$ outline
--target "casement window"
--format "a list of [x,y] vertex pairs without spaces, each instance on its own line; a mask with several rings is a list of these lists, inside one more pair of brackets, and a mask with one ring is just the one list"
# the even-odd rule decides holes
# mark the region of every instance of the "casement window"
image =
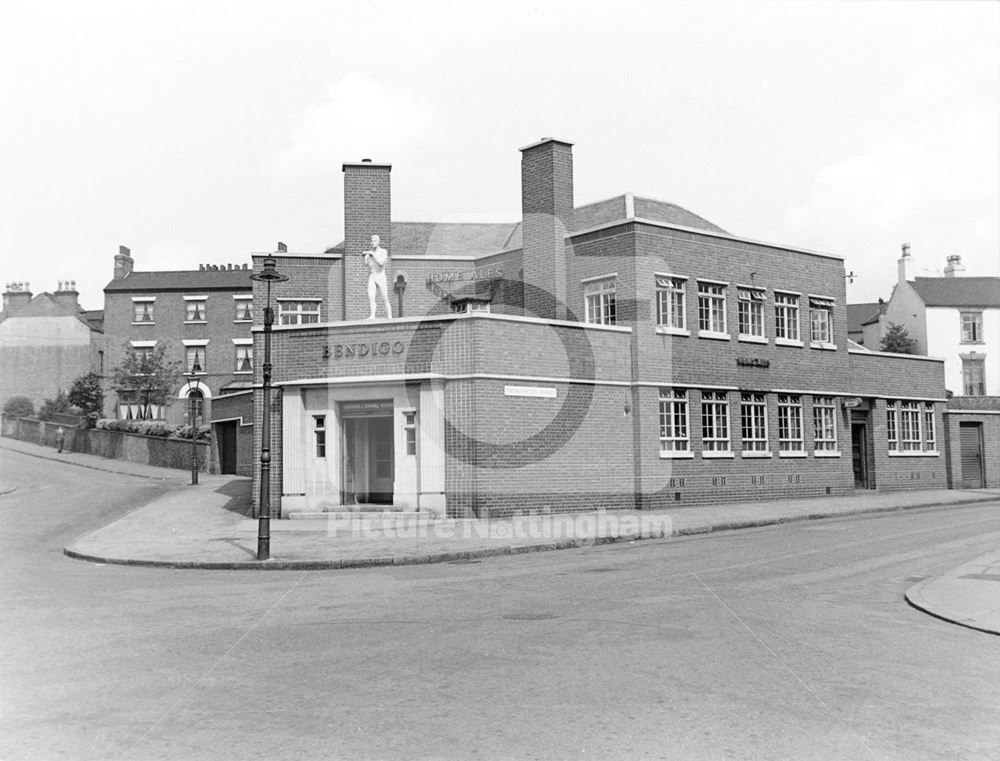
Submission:
[[686,280],[675,276],[657,275],[655,277],[657,296],[657,322],[659,327],[681,331],[686,331]]
[[778,395],[778,430],[779,452],[804,452],[801,397],[793,395]]
[[701,408],[702,420],[702,439],[703,453],[726,453],[731,452],[729,426],[729,408],[727,392],[703,391]]
[[140,365],[148,362],[152,360],[157,341],[130,341],[130,345]]
[[818,396],[813,398],[814,446],[814,451],[818,452],[831,451],[836,451],[838,447],[835,400],[831,397]]
[[923,447],[924,451],[937,451],[936,440],[936,429],[933,403],[924,403],[923,430]]
[[587,281],[583,283],[585,306],[585,322],[593,324],[616,325],[616,276],[611,276]]
[[405,440],[406,454],[409,456],[416,455],[417,443],[416,410],[407,410],[403,412],[403,425]]
[[252,301],[252,296],[234,296],[234,322],[253,322]]
[[195,296],[193,297],[185,296],[185,322],[190,323],[202,323],[206,322],[207,316],[207,297],[203,296]]
[[710,282],[698,282],[698,299],[699,333],[719,336],[726,335],[727,330],[726,311],[726,285]]
[[777,339],[792,342],[800,341],[799,320],[799,295],[788,293],[775,292],[774,296],[775,306],[775,335]]
[[936,428],[934,404],[927,402],[923,403],[914,401],[888,400],[886,408],[886,425],[889,454],[919,454],[924,453],[937,454]]
[[763,311],[765,296],[763,289],[759,289],[744,287],[739,287],[737,291],[738,295],[738,332],[740,338],[764,338],[764,318]]
[[969,311],[961,313],[961,343],[983,343],[983,313],[980,311]]
[[326,428],[325,424],[326,420],[326,415],[313,415],[314,429],[314,434],[315,456],[318,458],[326,458]]
[[977,357],[973,357],[962,355],[961,359],[962,363],[963,391],[965,396],[986,396],[985,370],[985,357],[981,356]]
[[133,307],[133,324],[154,324],[154,313],[155,297],[132,297]]
[[744,452],[768,452],[767,414],[766,397],[761,393],[742,393],[740,406],[742,446]]
[[249,374],[253,372],[253,339],[233,339],[235,354],[235,359],[234,374]]
[[207,373],[207,358],[206,360],[207,345],[202,344],[200,345],[188,345],[185,347],[186,361],[185,365],[186,369],[185,372],[189,374],[194,373]]
[[278,324],[283,325],[297,325],[318,323],[320,319],[320,300],[278,300],[278,311],[279,315]]
[[690,442],[688,424],[688,404],[686,391],[679,389],[661,389],[659,404],[659,436],[661,453],[686,453],[690,451]]
[[809,301],[810,308],[811,342],[817,344],[832,344],[833,329],[832,318],[833,301],[827,298],[810,296]]

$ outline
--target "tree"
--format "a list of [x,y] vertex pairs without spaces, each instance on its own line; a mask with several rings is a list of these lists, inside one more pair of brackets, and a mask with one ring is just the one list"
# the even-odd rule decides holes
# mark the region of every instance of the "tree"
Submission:
[[163,405],[169,398],[181,375],[181,363],[166,358],[166,345],[162,343],[151,349],[137,349],[126,342],[126,354],[122,364],[112,369],[112,385],[124,401],[140,404],[139,415],[140,419],[152,419],[152,405]]
[[906,328],[900,324],[894,323],[889,323],[886,333],[881,340],[880,349],[881,351],[905,354],[916,354],[916,341],[910,337]]
[[3,412],[6,416],[14,418],[27,417],[32,417],[34,414],[34,405],[30,398],[19,394],[8,399],[4,405]]
[[44,400],[39,410],[38,416],[40,420],[47,421],[52,419],[55,414],[71,414],[71,404],[66,392],[60,390],[54,399],[50,398]]
[[68,398],[70,403],[81,410],[82,414],[86,417],[88,427],[92,427],[101,416],[104,404],[104,394],[101,375],[95,372],[89,372],[75,379],[69,391]]

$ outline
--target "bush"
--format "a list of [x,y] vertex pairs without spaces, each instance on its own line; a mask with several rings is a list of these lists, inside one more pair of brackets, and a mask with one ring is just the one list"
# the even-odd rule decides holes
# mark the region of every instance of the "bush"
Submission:
[[26,396],[21,395],[12,397],[4,404],[3,413],[9,417],[33,417],[35,412],[33,402]]
[[51,420],[55,414],[71,414],[71,405],[67,394],[63,391],[59,391],[57,395],[54,399],[45,399],[40,408],[38,415],[39,419],[45,421]]
[[[168,437],[186,439],[192,439],[192,428],[188,425],[171,425],[162,421],[146,421],[110,419],[102,418],[96,420],[93,427],[99,430],[119,431],[157,437]],[[197,428],[196,436],[200,440],[206,440],[210,439],[211,425],[202,425]]]

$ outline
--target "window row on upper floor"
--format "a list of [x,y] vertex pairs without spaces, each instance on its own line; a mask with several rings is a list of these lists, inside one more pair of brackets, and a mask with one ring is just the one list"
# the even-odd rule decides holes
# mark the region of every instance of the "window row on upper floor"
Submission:
[[[777,345],[804,346],[806,334],[811,346],[818,348],[836,348],[834,342],[833,299],[827,296],[772,289],[773,311],[770,321],[766,319],[765,306],[769,298],[766,288],[750,285],[732,286],[728,283],[697,278],[692,282],[688,277],[658,272],[654,275],[657,330],[667,334],[687,336],[692,335],[692,322],[699,337],[730,341],[734,315],[737,340],[755,343],[766,343],[772,335]],[[596,324],[616,324],[616,276],[610,275],[583,281],[585,321]],[[731,289],[737,294],[735,315],[730,314],[728,300]]]
[[[208,374],[209,340],[205,339],[181,341],[184,360],[183,369],[184,374]],[[232,345],[231,349],[214,350],[221,352],[221,356],[228,356],[228,361],[232,361],[232,374],[253,374],[253,346],[251,338],[240,339],[231,339]],[[141,361],[152,359],[157,341],[131,341],[130,345]],[[217,356],[213,360],[218,361]]]
[[[156,305],[157,297],[153,296],[132,297],[132,325],[155,325],[158,318],[162,321],[163,317]],[[206,294],[205,295],[184,296],[183,320],[184,324],[208,324],[208,312],[207,308],[209,298]],[[253,323],[252,295],[246,295],[232,295],[232,321],[238,323]],[[174,314],[179,317],[179,313]]]

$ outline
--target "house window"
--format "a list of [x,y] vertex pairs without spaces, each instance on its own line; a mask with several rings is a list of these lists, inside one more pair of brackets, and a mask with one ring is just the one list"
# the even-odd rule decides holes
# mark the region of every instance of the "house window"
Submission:
[[916,402],[904,401],[899,404],[899,441],[901,451],[920,451],[922,440],[920,428],[921,406]]
[[792,294],[776,292],[774,296],[775,302],[775,338],[789,341],[799,341],[799,296]]
[[202,391],[198,389],[189,389],[187,396],[189,402],[188,421],[191,426],[198,426],[204,415],[204,395]]
[[972,357],[962,356],[962,370],[964,391],[964,395],[969,396],[986,396],[985,371],[985,358],[981,357]]
[[763,317],[763,307],[765,295],[763,290],[740,287],[738,291],[738,330],[740,337],[755,337],[759,338],[764,336]]
[[610,325],[616,324],[616,300],[615,295],[616,277],[607,277],[583,283],[585,300],[585,319],[587,323]]
[[144,324],[150,324],[154,323],[154,298],[147,298],[139,299],[133,298],[133,323]]
[[404,423],[403,428],[404,428],[406,452],[407,456],[416,455],[417,440],[416,419],[416,411],[403,411]]
[[657,275],[655,279],[657,292],[657,321],[659,326],[679,330],[686,330],[685,303],[685,282],[684,278]]
[[661,452],[688,452],[690,448],[688,425],[688,407],[686,391],[675,389],[661,389],[659,405],[660,431],[659,435]]
[[936,440],[936,430],[933,403],[924,403],[923,431],[924,451],[937,451]]
[[300,300],[298,301],[279,301],[279,325],[297,325],[318,323],[320,318],[320,300]]
[[797,452],[804,451],[802,417],[802,406],[800,397],[791,395],[778,395],[778,427],[779,451],[786,452]]
[[698,293],[699,331],[703,333],[716,334],[725,334],[727,329],[726,322],[726,285],[706,282],[698,282]]
[[983,314],[980,310],[975,312],[961,312],[961,343],[983,343]]
[[838,447],[836,424],[836,411],[833,397],[815,397],[813,404],[814,438],[814,451],[836,451]]
[[197,345],[193,346],[186,346],[186,373],[206,373],[206,351],[207,347],[203,345]]
[[252,297],[247,297],[234,297],[234,305],[235,311],[234,322],[253,322],[252,303]]
[[767,424],[767,412],[765,395],[758,393],[742,393],[741,398],[741,432],[744,451],[759,452],[767,451],[768,447]]
[[314,427],[314,432],[315,454],[317,458],[326,458],[326,438],[325,415],[313,415]]
[[185,297],[185,322],[192,323],[192,322],[201,323],[206,322],[206,303],[207,299],[204,297]]
[[702,391],[702,429],[703,451],[710,452],[730,452],[730,447],[728,398],[726,392]]
[[832,314],[833,302],[829,299],[809,296],[811,331],[811,342],[822,344],[832,344]]
[[251,342],[246,343],[240,343],[235,345],[235,367],[234,372],[238,374],[242,373],[247,374],[253,372],[253,346]]
[[151,361],[153,357],[156,344],[156,341],[132,341],[130,343],[140,367]]

